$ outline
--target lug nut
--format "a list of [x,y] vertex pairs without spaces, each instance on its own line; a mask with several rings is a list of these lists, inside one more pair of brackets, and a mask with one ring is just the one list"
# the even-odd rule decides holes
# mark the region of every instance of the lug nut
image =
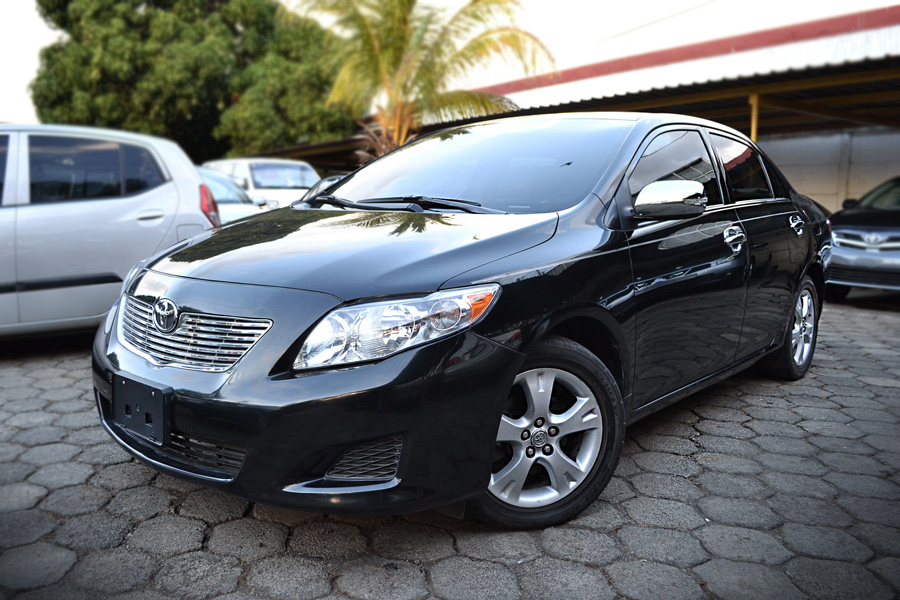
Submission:
[[543,418],[539,418],[535,420],[534,425],[537,427],[542,427],[544,423],[545,422]]
[[553,448],[550,444],[543,446],[542,451],[544,455],[551,455],[553,452]]
[[528,440],[530,436],[530,432],[527,430],[526,430],[521,433],[521,439],[524,440]]
[[548,434],[551,436],[555,436],[559,434],[559,430],[556,426],[551,426],[548,430]]
[[533,446],[528,446],[526,449],[526,455],[528,458],[532,458],[535,454],[535,450]]

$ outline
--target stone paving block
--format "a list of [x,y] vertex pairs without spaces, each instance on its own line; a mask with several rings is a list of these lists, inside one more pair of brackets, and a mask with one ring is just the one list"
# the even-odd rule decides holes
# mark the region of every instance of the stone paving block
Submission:
[[35,484],[51,489],[56,489],[85,483],[94,472],[94,468],[90,465],[82,463],[70,462],[65,463],[54,463],[40,467],[37,471],[28,478],[29,482]]
[[716,559],[694,568],[694,572],[700,577],[708,590],[717,596],[731,600],[758,600],[764,597],[782,600],[801,600],[807,597],[790,580],[785,574],[771,567],[750,563]]
[[703,493],[694,483],[683,477],[653,473],[642,473],[631,478],[631,484],[640,495],[683,501],[691,501],[701,497]]
[[768,486],[779,493],[806,496],[827,499],[837,495],[837,490],[820,478],[790,473],[781,473],[769,472],[759,476]]
[[643,450],[676,454],[681,455],[689,455],[694,453],[698,449],[692,441],[679,437],[649,434],[637,436],[635,439]]
[[873,556],[873,552],[844,531],[828,527],[812,526],[790,523],[783,527],[782,536],[785,546],[796,553],[815,558],[857,562],[865,562]]
[[900,419],[885,410],[869,408],[855,407],[852,407],[841,410],[846,414],[856,420],[877,422],[892,424],[896,424]]
[[777,565],[784,562],[794,555],[784,547],[780,541],[772,535],[752,529],[713,524],[706,527],[694,533],[709,553],[716,557],[739,561]]
[[105,465],[111,465],[131,461],[133,457],[115,443],[109,442],[102,444],[93,446],[83,451],[77,458],[78,461],[90,464]]
[[242,517],[249,506],[249,502],[239,497],[216,490],[202,489],[190,493],[180,507],[178,513],[183,516],[200,519],[211,525],[214,525]]
[[146,485],[156,476],[156,472],[137,462],[126,462],[105,467],[89,480],[93,486],[115,491]]
[[255,504],[252,509],[252,516],[257,519],[272,522],[280,523],[289,527],[293,527],[314,521],[322,519],[322,515],[315,513],[272,507],[259,504]]
[[38,510],[22,510],[0,514],[0,549],[4,550],[12,547],[26,545],[37,541],[54,530],[58,524],[57,520],[48,514]]
[[172,555],[200,549],[203,544],[205,526],[201,521],[173,515],[162,515],[143,522],[129,536],[127,542],[129,546],[155,554],[164,555]]
[[840,473],[830,473],[823,478],[844,492],[855,496],[896,500],[900,498],[900,486],[885,480],[868,475]]
[[650,528],[631,525],[626,525],[619,530],[617,534],[628,553],[638,558],[656,562],[669,564],[680,567],[691,567],[707,561],[710,557],[699,542],[686,533],[662,528]]
[[641,452],[633,456],[632,459],[639,468],[645,471],[686,477],[698,474],[702,469],[693,458],[684,456],[653,452]]
[[855,524],[847,530],[859,540],[879,555],[900,556],[900,529],[893,528],[871,524]]
[[811,597],[824,600],[845,600],[849,598],[864,598],[868,600],[888,600],[894,596],[890,588],[879,580],[862,566],[834,561],[828,561],[799,557],[790,561],[785,567],[785,571],[796,586]]
[[156,568],[155,561],[148,555],[142,552],[120,547],[94,552],[81,559],[73,568],[67,580],[78,587],[107,594],[126,592],[134,589],[151,578]]
[[892,436],[888,435],[867,435],[863,441],[877,450],[895,453],[900,453],[900,440],[897,435]]
[[618,477],[612,477],[600,496],[600,500],[608,502],[619,503],[623,502],[636,496],[629,485],[622,479]]
[[541,552],[534,533],[522,531],[500,531],[484,526],[476,526],[457,530],[454,535],[459,553],[475,559],[491,560],[510,565],[520,564],[541,557]]
[[764,451],[776,454],[790,455],[812,457],[816,455],[819,450],[804,439],[800,439],[771,436],[758,436],[750,441]]
[[752,430],[739,423],[705,420],[697,423],[693,426],[702,434],[746,440],[755,437],[757,434]]
[[698,508],[712,521],[720,524],[763,529],[771,529],[782,524],[785,520],[776,514],[761,501],[741,498],[728,498],[716,496],[709,496],[698,500]]
[[728,497],[763,498],[773,495],[773,491],[765,486],[758,478],[749,476],[716,472],[707,472],[697,476],[697,482],[710,494]]
[[580,564],[549,558],[543,558],[527,565],[522,565],[516,569],[523,598],[530,600],[613,600],[617,596],[601,571]]
[[83,447],[104,443],[108,441],[109,437],[105,430],[100,427],[87,428],[69,431],[64,440],[67,443],[76,445]]
[[896,469],[889,466],[872,457],[856,455],[835,453],[822,453],[816,458],[823,464],[833,470],[845,473],[870,475],[878,477],[885,477],[897,471]]
[[613,537],[591,530],[568,527],[552,527],[542,531],[540,535],[541,545],[548,554],[560,558],[576,561],[595,566],[608,564],[619,557],[621,553]]
[[365,552],[367,548],[367,543],[365,538],[357,527],[348,524],[329,521],[316,521],[295,527],[290,542],[291,549],[303,556],[311,558],[338,559],[344,559],[357,556]]
[[633,562],[619,562],[608,567],[606,571],[614,588],[622,595],[639,600],[693,600],[706,597],[703,590],[693,577],[672,566],[642,561]]
[[57,443],[32,447],[27,450],[18,457],[20,461],[36,465],[45,465],[53,463],[65,462],[71,459],[81,451],[79,447],[69,444]]
[[873,498],[860,498],[848,496],[837,499],[838,504],[851,515],[861,521],[900,528],[900,506],[897,502]]
[[894,435],[898,428],[897,424],[873,421],[863,421],[857,420],[852,423],[854,427],[867,434],[876,435]]
[[759,449],[747,440],[740,440],[732,438],[719,436],[713,436],[706,434],[702,434],[696,440],[697,445],[705,452],[720,454],[740,456],[751,456],[758,453]]
[[890,557],[884,557],[874,561],[867,565],[868,569],[879,576],[892,587],[896,590],[900,592],[900,558]]
[[829,436],[813,435],[807,439],[812,444],[821,450],[828,452],[847,453],[863,455],[872,455],[876,453],[875,449],[867,444],[862,439],[854,440]]
[[38,411],[18,413],[6,420],[5,424],[12,427],[23,428],[30,428],[51,425],[58,417],[58,415],[38,410]]
[[695,529],[706,524],[706,520],[690,505],[674,501],[641,497],[627,501],[624,506],[629,515],[636,523],[641,525],[663,527],[685,531]]
[[765,501],[769,506],[787,521],[808,525],[819,525],[837,527],[846,527],[853,523],[853,518],[832,500],[827,500],[784,494],[778,494]]
[[798,438],[806,438],[807,432],[796,425],[779,421],[759,420],[754,420],[746,423],[746,427],[761,436],[772,436]]
[[113,516],[102,511],[92,514],[85,515],[66,520],[56,531],[53,539],[56,544],[78,551],[88,551],[117,546],[123,542],[126,533],[131,529],[131,523],[128,519]]
[[47,489],[41,486],[30,483],[12,483],[0,486],[0,512],[6,512],[17,511],[27,509],[33,506],[42,498],[47,495]]
[[567,524],[601,531],[607,531],[615,529],[629,521],[617,506],[608,502],[598,500],[593,503],[583,512]]
[[160,488],[171,492],[184,493],[190,492],[195,490],[204,489],[202,486],[188,481],[179,479],[169,476],[160,474],[154,479],[153,484]]
[[15,462],[11,463],[0,463],[0,486],[8,484],[24,482],[23,481],[38,468],[33,465],[29,465],[24,463]]
[[798,425],[810,433],[816,435],[853,439],[858,439],[864,436],[864,433],[851,424],[845,424],[822,421],[803,421]]
[[430,562],[456,554],[453,545],[453,539],[447,532],[425,525],[405,522],[387,525],[376,530],[372,536],[372,548],[381,556],[415,562]]
[[344,592],[349,596],[363,600],[418,600],[427,596],[425,569],[403,561],[395,561],[373,557],[346,564],[336,582],[337,588]]
[[432,567],[430,572],[433,588],[437,596],[450,600],[482,600],[486,598],[493,600],[514,600],[520,597],[521,592],[516,579],[507,567],[494,563],[473,560],[467,557],[456,556],[443,560]]
[[72,551],[49,544],[40,542],[29,545],[13,548],[4,552],[0,557],[0,586],[14,590],[21,590],[40,587],[52,584],[60,580],[76,561],[76,554]]
[[229,522],[216,526],[213,530],[208,543],[208,548],[216,553],[233,556],[247,560],[254,560],[275,554],[284,550],[287,533],[286,528],[279,524],[247,518]]
[[255,562],[251,568],[247,584],[253,592],[259,592],[280,600],[311,600],[327,594],[331,589],[331,576],[323,561],[286,555],[277,557],[271,557]]
[[166,559],[155,580],[156,585],[163,590],[179,597],[202,599],[229,593],[235,590],[243,571],[238,560],[233,557],[227,557],[205,552],[193,552]]
[[750,475],[759,473],[763,470],[760,464],[750,458],[711,453],[699,453],[694,458],[698,464],[707,469],[721,472],[739,474],[746,474]]
[[107,503],[111,495],[107,492],[88,485],[80,485],[56,490],[50,493],[40,504],[40,509],[66,516],[82,514],[94,511]]
[[777,454],[773,454],[766,452],[758,455],[755,459],[767,469],[784,473],[791,473],[818,477],[827,474],[829,470],[813,458]]
[[[52,585],[33,590],[16,596],[16,600],[96,600],[96,595],[83,590],[79,590],[66,583],[58,583]],[[109,600],[120,600],[118,597]],[[0,598],[6,599],[2,594]],[[157,599],[147,599],[150,600],[159,600]],[[127,598],[124,600],[133,600]]]
[[48,425],[27,429],[19,432],[10,438],[11,441],[28,447],[49,444],[59,442],[65,436],[67,432],[64,428]]
[[789,408],[783,407],[755,406],[750,406],[743,411],[754,419],[761,421],[768,421],[781,422],[790,424],[800,422],[804,418]]
[[114,514],[130,517],[137,520],[143,521],[159,515],[168,512],[173,502],[173,498],[171,494],[162,489],[150,486],[143,486],[120,491],[109,503],[108,510]]

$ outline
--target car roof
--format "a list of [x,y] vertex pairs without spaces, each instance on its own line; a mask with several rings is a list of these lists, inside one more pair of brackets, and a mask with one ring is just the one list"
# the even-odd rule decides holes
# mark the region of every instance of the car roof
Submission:
[[175,143],[168,139],[151,135],[98,127],[55,124],[20,125],[12,124],[2,124],[0,128],[0,132],[53,133],[58,133],[74,135],[82,135],[94,137],[100,136],[125,141],[149,143]]

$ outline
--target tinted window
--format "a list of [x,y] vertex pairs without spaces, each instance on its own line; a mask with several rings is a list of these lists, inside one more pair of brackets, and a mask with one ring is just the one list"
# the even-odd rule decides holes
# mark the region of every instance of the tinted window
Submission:
[[894,180],[885,183],[879,186],[864,196],[860,202],[860,206],[868,208],[900,208],[900,180]]
[[416,195],[473,201],[487,207],[514,213],[532,213],[556,211],[570,207],[585,199],[599,180],[632,126],[632,122],[602,119],[545,117],[541,118],[509,119],[448,129],[417,140],[371,163],[339,183],[331,192],[341,197],[356,201],[380,198]]
[[119,144],[101,140],[48,136],[29,136],[29,155],[31,203],[46,203],[62,201],[118,197],[122,195],[122,164]]
[[306,164],[272,163],[251,164],[250,169],[255,189],[288,189],[309,188],[318,181],[319,177],[313,169]]
[[0,203],[2,203],[6,168],[8,149],[8,144],[9,136],[0,136]]
[[658,135],[647,147],[629,178],[629,186],[633,200],[645,186],[656,181],[673,180],[686,180],[697,181],[703,184],[708,200],[708,205],[722,204],[722,200],[716,180],[716,175],[707,150],[699,133],[695,131],[673,131]]
[[125,193],[130,194],[154,188],[162,184],[164,179],[160,170],[150,151],[144,148],[127,144],[122,145],[124,159],[125,181]]
[[724,165],[728,182],[734,201],[771,198],[772,196],[758,153],[747,145],[732,139],[713,134],[711,139]]

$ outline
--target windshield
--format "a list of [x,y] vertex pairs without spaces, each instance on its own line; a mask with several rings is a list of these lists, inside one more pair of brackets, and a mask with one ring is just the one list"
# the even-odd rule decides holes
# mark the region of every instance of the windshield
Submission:
[[258,163],[249,165],[255,189],[305,189],[310,187],[319,180],[317,173],[308,165],[300,163],[295,164],[285,163]]
[[896,179],[884,183],[865,195],[861,200],[859,204],[860,207],[870,208],[893,209],[900,208],[900,179]]
[[238,203],[254,204],[250,198],[235,184],[224,177],[206,172],[202,174],[204,181],[210,189],[216,202],[221,204]]
[[630,121],[555,116],[542,118],[515,118],[459,127],[439,132],[415,141],[367,165],[332,189],[331,193],[351,201],[408,196],[420,196],[476,202],[485,207],[511,213],[533,213],[558,211],[573,206],[584,199],[597,183],[633,125]]

